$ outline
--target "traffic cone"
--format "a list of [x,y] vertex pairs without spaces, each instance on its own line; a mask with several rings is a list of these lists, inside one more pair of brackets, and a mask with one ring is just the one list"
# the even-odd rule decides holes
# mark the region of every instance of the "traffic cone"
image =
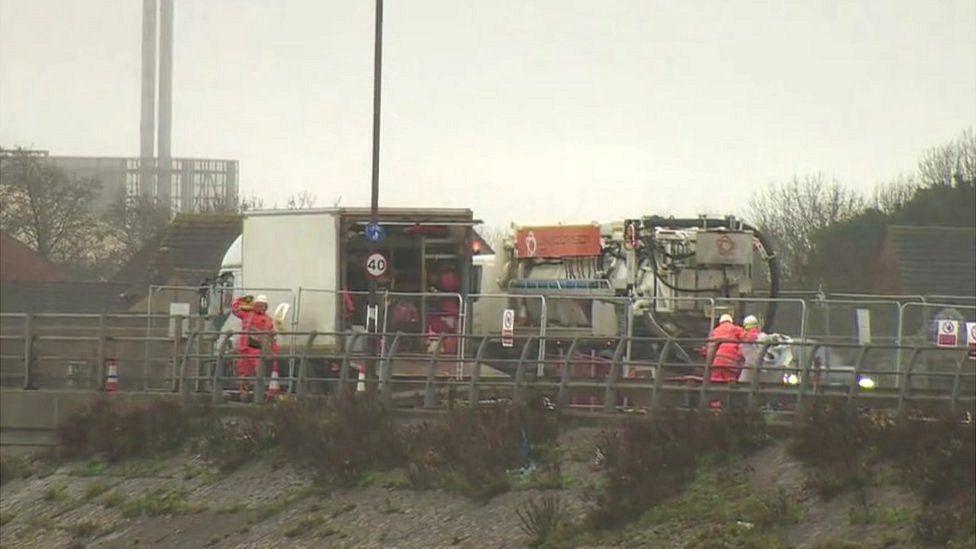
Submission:
[[281,393],[279,381],[279,375],[278,368],[274,368],[271,374],[270,380],[266,395],[269,400],[276,399]]
[[118,390],[118,374],[116,360],[109,360],[107,363],[107,372],[104,387],[105,392],[110,393],[116,393]]
[[365,392],[366,388],[365,379],[366,381],[365,369],[365,365],[360,364],[362,365],[358,365],[358,369],[359,371],[358,375],[357,392]]

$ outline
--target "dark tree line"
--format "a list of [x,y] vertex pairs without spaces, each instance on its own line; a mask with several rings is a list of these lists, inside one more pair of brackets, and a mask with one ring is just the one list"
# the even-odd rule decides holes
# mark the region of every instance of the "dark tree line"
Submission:
[[821,284],[834,290],[871,290],[877,280],[879,266],[877,262],[887,225],[919,225],[976,228],[976,133],[969,129],[952,141],[924,152],[914,171],[877,187],[871,196],[866,196],[820,174],[791,180],[785,184],[771,185],[755,194],[749,202],[747,217],[770,236],[782,261],[788,282],[795,287],[814,288]]

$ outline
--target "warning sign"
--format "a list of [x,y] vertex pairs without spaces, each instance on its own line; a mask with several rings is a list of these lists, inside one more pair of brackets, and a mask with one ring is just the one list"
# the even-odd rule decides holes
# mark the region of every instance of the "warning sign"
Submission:
[[502,320],[501,339],[503,347],[514,347],[514,334],[515,312],[513,309],[505,309],[502,316]]
[[971,360],[976,360],[976,322],[967,322],[966,325],[967,342],[969,347],[968,358]]
[[954,320],[938,320],[938,331],[936,344],[940,347],[956,347],[958,344],[958,339],[959,323]]
[[516,236],[516,255],[519,259],[530,258],[557,258],[599,256],[601,252],[601,237],[599,227],[594,225],[573,225],[571,226],[525,227],[518,229]]

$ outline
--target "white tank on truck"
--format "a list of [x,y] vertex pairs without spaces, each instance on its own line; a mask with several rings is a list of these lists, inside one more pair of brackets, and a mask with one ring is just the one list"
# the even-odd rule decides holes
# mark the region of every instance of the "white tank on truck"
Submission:
[[[500,300],[479,299],[473,314],[473,330],[497,334],[503,309],[515,309],[519,324],[533,330],[545,323],[549,339],[562,336],[609,337],[631,335],[700,337],[709,332],[709,321],[714,314],[708,298],[756,298],[754,283],[756,265],[766,262],[770,288],[761,297],[777,297],[779,284],[779,264],[767,241],[756,229],[733,217],[679,219],[650,216],[607,223],[545,226],[513,226],[511,232],[495,246],[498,254],[493,263],[484,265],[481,280],[482,292],[527,296]],[[763,313],[768,330],[775,318],[775,303],[770,303]]]

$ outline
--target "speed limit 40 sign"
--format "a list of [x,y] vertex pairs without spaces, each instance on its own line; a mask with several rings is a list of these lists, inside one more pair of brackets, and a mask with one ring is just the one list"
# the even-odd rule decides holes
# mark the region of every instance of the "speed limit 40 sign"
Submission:
[[365,269],[368,275],[374,278],[379,278],[386,274],[390,267],[388,258],[382,253],[378,252],[374,252],[367,256],[365,264]]

